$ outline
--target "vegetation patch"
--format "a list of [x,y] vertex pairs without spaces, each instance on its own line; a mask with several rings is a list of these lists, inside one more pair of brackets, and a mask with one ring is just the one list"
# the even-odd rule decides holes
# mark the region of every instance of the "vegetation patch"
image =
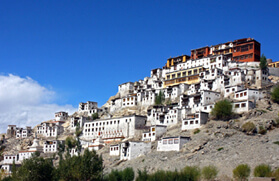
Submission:
[[219,151],[220,151],[224,149],[225,148],[221,147],[216,150]]
[[200,129],[196,128],[193,133],[196,134],[198,134],[200,131]]
[[256,127],[255,124],[249,121],[249,122],[244,123],[242,126],[242,131],[246,132],[247,134],[251,134],[255,132],[256,131]]
[[231,118],[233,114],[232,107],[232,105],[230,101],[226,99],[216,102],[215,106],[214,107],[211,112],[211,116],[212,115],[217,119],[227,120]]
[[233,171],[233,177],[238,180],[245,181],[243,180],[247,180],[250,175],[251,170],[249,166],[246,164],[241,164],[237,166]]

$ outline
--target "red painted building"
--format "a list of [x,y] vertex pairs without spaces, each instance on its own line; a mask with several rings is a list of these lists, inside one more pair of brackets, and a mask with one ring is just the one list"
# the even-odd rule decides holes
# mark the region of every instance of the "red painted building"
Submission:
[[244,39],[239,39],[234,41],[233,44],[234,44],[233,49],[233,59],[234,61],[245,62],[256,62],[260,61],[261,51],[260,53],[261,45],[261,44],[255,40],[251,38],[246,38]]

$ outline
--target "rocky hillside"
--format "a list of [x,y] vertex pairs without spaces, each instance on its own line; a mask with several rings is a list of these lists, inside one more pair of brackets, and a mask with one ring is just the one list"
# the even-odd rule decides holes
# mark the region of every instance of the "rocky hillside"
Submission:
[[[109,156],[109,148],[106,147],[98,152],[103,155],[106,173],[113,169],[122,169],[128,167],[133,167],[134,170],[146,168],[148,172],[153,172],[160,169],[167,170],[179,170],[188,165],[192,166],[196,165],[201,167],[206,166],[211,164],[217,166],[219,170],[219,177],[222,178],[232,177],[232,171],[238,164],[247,163],[253,168],[257,165],[263,163],[268,164],[274,168],[278,168],[279,158],[279,145],[275,143],[279,141],[278,115],[279,109],[279,104],[272,104],[267,100],[258,101],[258,108],[251,111],[243,116],[226,122],[224,121],[211,121],[201,128],[199,133],[194,134],[194,131],[186,131],[182,132],[179,125],[169,128],[165,136],[175,136],[180,135],[191,136],[192,140],[184,145],[183,149],[179,152],[156,152],[157,147],[156,142],[152,144],[152,151],[148,154],[142,156],[130,161],[120,162],[118,157],[113,157]],[[256,128],[253,132],[245,132],[241,126],[247,122],[252,122]],[[260,134],[260,127],[262,127],[268,132]]]

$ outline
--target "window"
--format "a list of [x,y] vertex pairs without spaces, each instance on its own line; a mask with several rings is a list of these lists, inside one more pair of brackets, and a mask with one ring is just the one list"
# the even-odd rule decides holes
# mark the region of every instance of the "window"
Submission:
[[173,144],[173,139],[169,139],[168,142],[168,144]]
[[239,108],[240,105],[239,104],[235,104],[235,108]]
[[167,144],[167,140],[163,140],[163,144]]
[[241,106],[242,107],[246,107],[246,103],[242,103]]
[[184,125],[188,125],[188,121],[186,121],[185,120]]
[[179,144],[179,139],[174,139],[174,144]]
[[247,92],[244,92],[244,96],[247,96]]
[[194,121],[190,121],[190,124],[194,124]]

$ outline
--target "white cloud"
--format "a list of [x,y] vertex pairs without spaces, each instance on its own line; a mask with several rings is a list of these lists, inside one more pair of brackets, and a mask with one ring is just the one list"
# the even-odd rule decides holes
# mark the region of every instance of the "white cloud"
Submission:
[[10,74],[8,76],[0,75],[0,121],[1,125],[0,128],[0,132],[6,132],[7,125],[11,124],[15,124],[22,127],[29,126],[34,126],[38,124],[43,121],[49,120],[54,118],[54,113],[60,111],[65,111],[71,114],[77,110],[71,105],[58,105],[50,102],[55,101],[55,92],[44,87],[29,77],[23,78]]

